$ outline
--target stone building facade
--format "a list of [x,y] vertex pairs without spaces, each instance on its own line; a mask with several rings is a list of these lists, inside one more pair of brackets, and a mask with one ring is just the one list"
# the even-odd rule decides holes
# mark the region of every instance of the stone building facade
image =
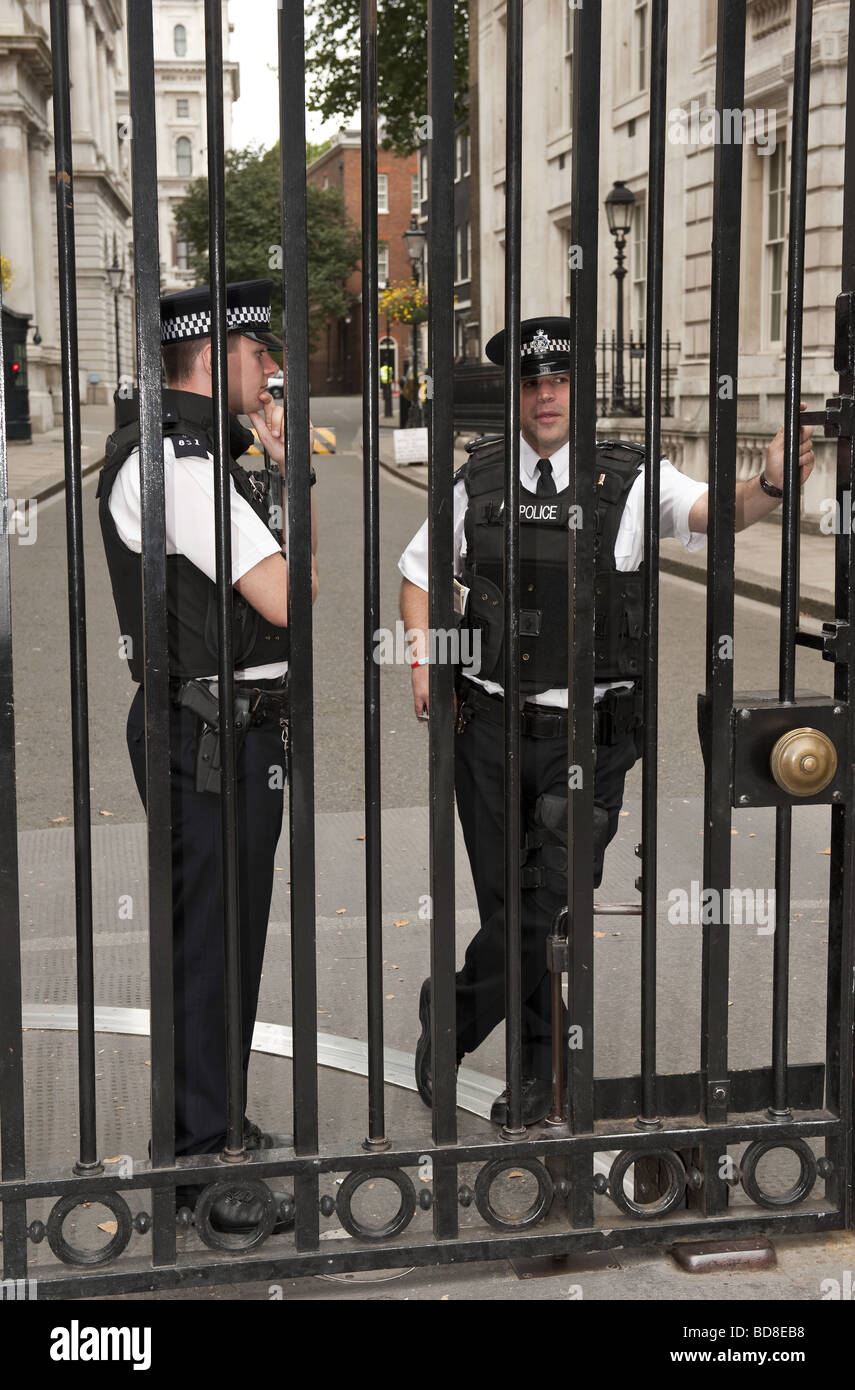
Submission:
[[[175,208],[184,196],[191,180],[207,174],[207,136],[204,13],[203,0],[154,0],[154,36],[158,171],[159,234],[162,287],[165,294],[195,284],[195,278],[189,269],[187,245],[178,240],[175,225]],[[225,150],[231,147],[232,105],[240,96],[238,63],[228,60],[230,27],[227,2],[223,0],[222,10]]]
[[[17,313],[31,316],[27,347],[30,419],[35,433],[53,427],[61,412],[58,288],[56,270],[56,215],[51,96],[51,54],[48,0],[0,0],[0,250],[10,263],[12,282],[3,302]],[[129,265],[126,228],[131,210],[127,151],[122,148],[116,95],[125,67],[123,0],[68,0],[75,213],[81,399],[106,398],[105,383],[115,384],[114,298],[104,271],[115,255]],[[120,324],[129,343],[131,319],[127,287],[120,305]]]
[[[125,0],[68,0],[80,400],[97,403],[110,401],[119,377],[135,377],[134,300],[134,254],[131,215],[131,125],[129,113]],[[49,0],[0,0],[0,251],[11,267],[11,284],[4,296],[5,309],[30,318],[26,356],[32,433],[52,429],[62,419]],[[206,131],[204,47],[204,6],[201,0],[154,0],[161,281],[164,292],[191,283],[184,250],[174,236],[174,206],[193,177],[205,172]],[[231,142],[231,108],[239,93],[237,63],[224,62],[226,148]],[[118,344],[115,324],[117,300],[105,271],[116,261],[124,272],[118,298]],[[228,53],[228,5],[223,1],[223,41]]]
[[[765,442],[783,421],[785,318],[793,81],[794,0],[747,0],[742,239],[740,285],[739,476],[758,471]],[[708,114],[715,104],[716,0],[684,0],[670,8],[667,99],[669,140],[666,153],[663,303],[663,328],[679,346],[673,419],[663,420],[663,446],[673,462],[695,476],[705,477],[708,459],[709,328],[714,151]],[[573,0],[524,0],[522,315],[568,313],[572,160]],[[844,124],[848,5],[841,0],[814,0],[804,288],[803,397],[812,408],[838,389],[832,369],[834,301],[840,289]],[[648,176],[650,0],[604,0],[600,154],[600,230],[598,266],[598,333],[611,334],[616,322],[615,254],[603,204],[615,181],[624,181],[636,198],[624,286],[625,333],[644,334],[646,303],[646,201]],[[503,322],[505,133],[505,0],[473,0],[472,15],[478,47],[481,341],[485,341]],[[822,499],[832,493],[833,446],[819,442],[817,470],[805,489],[804,511],[816,515]],[[602,432],[643,439],[642,421],[602,419]]]

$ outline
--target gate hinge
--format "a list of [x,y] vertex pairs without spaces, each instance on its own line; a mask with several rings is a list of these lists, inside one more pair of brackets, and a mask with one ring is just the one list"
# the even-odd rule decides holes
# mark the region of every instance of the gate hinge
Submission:
[[855,291],[845,291],[837,296],[835,303],[835,324],[834,371],[841,375],[855,376]]
[[822,629],[822,653],[823,659],[840,664],[848,664],[850,659],[850,626],[847,621],[835,619],[835,620],[823,622]]

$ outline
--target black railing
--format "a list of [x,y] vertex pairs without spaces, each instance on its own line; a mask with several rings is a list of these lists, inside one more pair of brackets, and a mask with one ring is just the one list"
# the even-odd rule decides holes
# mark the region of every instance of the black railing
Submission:
[[[642,417],[645,412],[645,362],[650,355],[644,337],[638,337],[630,330],[628,343],[619,342],[613,330],[609,341],[604,331],[597,345],[597,381],[598,413],[600,417]],[[661,416],[674,417],[674,388],[679,362],[680,342],[670,340],[670,332],[666,331],[664,339],[660,339],[661,381]],[[620,372],[618,362],[626,364]]]
[[[376,347],[376,0],[361,0],[364,266],[365,1117],[321,1147],[318,1091],[315,797],[310,484],[301,440],[308,438],[305,150],[305,36],[303,6],[280,6],[284,335],[287,355],[287,554],[290,634],[291,1013],[293,1144],[252,1152],[243,1147],[240,1074],[239,905],[236,889],[235,734],[227,699],[223,724],[223,922],[212,923],[212,949],[224,952],[229,1063],[228,1139],[222,1152],[175,1158],[166,533],[160,359],[152,0],[129,5],[138,367],[140,407],[151,1035],[151,1159],[140,1157],[131,1173],[105,1173],[97,1147],[87,685],[67,0],[51,0],[73,701],[79,1160],[54,1173],[27,1173],[16,825],[14,700],[4,398],[0,372],[0,1201],[4,1279],[27,1279],[29,1243],[47,1236],[57,1261],[40,1265],[39,1297],[96,1296],[150,1288],[672,1243],[676,1235],[700,1238],[823,1231],[851,1226],[855,700],[850,699],[848,646],[842,639],[826,653],[836,662],[834,700],[826,706],[798,698],[793,684],[798,602],[797,453],[812,0],[797,0],[786,373],[782,613],[779,690],[750,697],[734,695],[732,648],[737,392],[721,392],[721,379],[737,380],[742,146],[716,145],[714,166],[710,348],[710,496],[705,688],[700,723],[705,761],[703,888],[723,900],[731,884],[731,813],[734,805],[776,805],[779,907],[770,1044],[750,1068],[728,1068],[730,934],[727,922],[704,924],[697,1024],[700,1065],[677,1075],[658,1072],[656,1019],[659,494],[657,470],[646,471],[640,1004],[638,1075],[597,1078],[594,1051],[596,1008],[593,903],[595,472],[590,468],[600,401],[609,399],[605,342],[596,369],[601,0],[574,8],[573,242],[583,250],[571,279],[570,502],[581,509],[579,527],[568,528],[567,766],[579,774],[567,799],[567,938],[551,948],[557,1008],[566,974],[570,1031],[558,1049],[564,1083],[548,1128],[524,1128],[521,1117],[521,733],[516,714],[523,669],[520,649],[519,412],[522,150],[523,0],[507,0],[505,333],[509,345],[507,380],[498,397],[505,442],[504,861],[508,1117],[501,1133],[460,1141],[456,1110],[454,688],[450,664],[430,665],[429,764],[432,1130],[392,1134],[384,1108],[380,682],[372,645],[380,622],[379,355]],[[761,732],[812,720],[834,725],[839,774],[826,792],[801,799],[832,807],[825,1059],[795,1066],[787,1059],[791,808],[800,798],[773,787]],[[429,623],[433,632],[453,629],[453,3],[428,0],[431,228]],[[221,4],[205,0],[220,686],[232,684]],[[658,458],[661,416],[671,413],[672,352],[680,346],[661,336],[668,0],[652,0],[645,384],[625,387],[622,411],[646,415],[645,453]],[[200,1207],[195,1230],[213,1255],[196,1248],[176,1255],[175,1187],[293,1181],[294,1232],[221,1240]],[[740,109],[744,99],[746,0],[719,0],[716,107]],[[855,290],[855,19],[850,19],[843,245],[844,290]],[[111,1205],[117,1227],[100,1250],[75,1250],[63,1233],[63,1220],[79,1204]],[[843,639],[855,599],[855,540],[847,528],[837,537],[835,599]],[[755,1179],[757,1160],[769,1149],[798,1156],[800,1180],[785,1194],[767,1194]],[[505,1216],[491,1197],[495,1185],[523,1162],[538,1197],[525,1213]],[[354,1197],[365,1184],[391,1180],[401,1199],[393,1218],[377,1225],[355,1210]],[[496,418],[496,372],[467,368],[488,427]],[[740,1145],[746,1204],[729,1205],[727,1146]],[[649,1202],[629,1198],[627,1170],[660,1171]],[[321,1221],[335,1217],[354,1239],[321,1245]],[[848,484],[851,440],[840,438],[838,502]],[[619,1150],[608,1177],[594,1170],[594,1154]],[[46,1228],[27,1205],[47,1198],[53,1207]],[[460,1209],[474,1205],[479,1221],[459,1230]],[[841,393],[852,393],[852,362],[841,367]]]

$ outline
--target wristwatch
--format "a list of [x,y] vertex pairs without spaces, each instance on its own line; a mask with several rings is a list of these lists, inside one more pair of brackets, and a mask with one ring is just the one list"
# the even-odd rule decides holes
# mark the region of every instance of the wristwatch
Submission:
[[769,496],[780,500],[784,495],[783,490],[769,483],[765,476],[765,472],[761,472],[759,479],[762,490]]

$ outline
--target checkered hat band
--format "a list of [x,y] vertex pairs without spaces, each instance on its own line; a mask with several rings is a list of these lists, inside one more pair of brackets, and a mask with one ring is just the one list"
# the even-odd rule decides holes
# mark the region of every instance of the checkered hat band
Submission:
[[549,339],[545,342],[541,339],[528,342],[521,346],[521,357],[533,355],[542,356],[554,353],[570,353],[570,341]]
[[[204,311],[179,315],[174,318],[163,321],[161,334],[163,342],[211,336],[211,311]],[[269,331],[269,309],[264,305],[227,308],[227,330],[233,330],[243,327],[258,327]]]

